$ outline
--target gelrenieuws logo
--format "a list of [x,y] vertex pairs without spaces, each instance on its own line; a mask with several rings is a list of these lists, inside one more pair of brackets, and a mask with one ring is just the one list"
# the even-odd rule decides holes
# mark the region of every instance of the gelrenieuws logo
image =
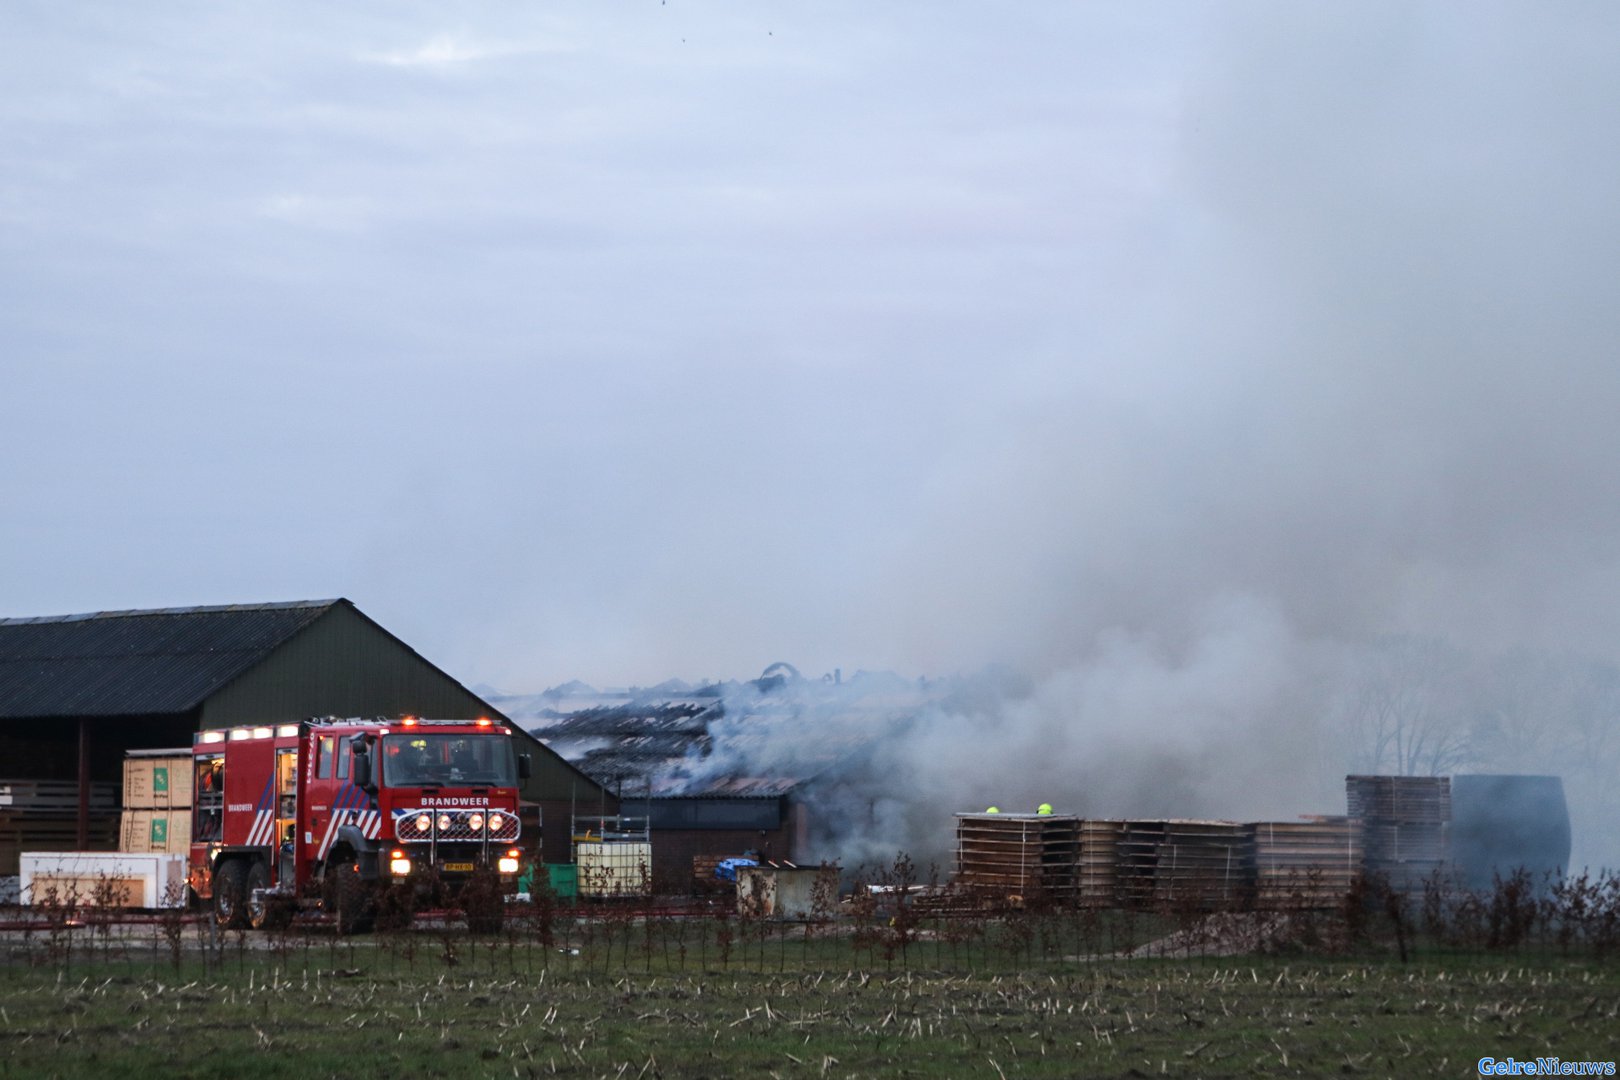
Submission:
[[1569,1061],[1556,1057],[1541,1057],[1529,1059],[1481,1057],[1476,1064],[1479,1076],[1616,1076],[1616,1061]]

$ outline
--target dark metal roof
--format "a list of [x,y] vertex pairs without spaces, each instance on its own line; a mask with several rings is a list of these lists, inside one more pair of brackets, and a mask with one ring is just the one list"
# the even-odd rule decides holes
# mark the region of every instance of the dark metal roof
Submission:
[[532,729],[536,736],[599,783],[620,790],[623,797],[749,799],[782,797],[810,782],[860,761],[874,742],[902,729],[917,707],[910,700],[898,705],[887,699],[847,698],[838,694],[778,697],[767,687],[757,696],[738,695],[706,706],[687,702],[640,702],[583,709]]
[[343,599],[265,604],[116,611],[52,617],[0,619],[0,718],[28,718],[183,714],[189,712],[333,607],[350,602]]

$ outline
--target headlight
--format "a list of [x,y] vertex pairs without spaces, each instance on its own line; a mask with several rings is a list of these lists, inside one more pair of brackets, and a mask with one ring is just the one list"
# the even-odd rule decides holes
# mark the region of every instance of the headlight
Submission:
[[421,814],[416,818],[415,825],[417,831],[424,833],[428,832],[432,826],[432,819],[430,815],[426,814]]
[[504,856],[498,859],[497,864],[498,872],[502,874],[515,874],[519,872],[519,859],[514,857]]
[[468,826],[472,832],[478,832],[482,830],[484,823],[484,819],[482,814],[474,813],[468,819]]
[[504,827],[504,819],[502,815],[498,813],[492,813],[488,819],[489,828],[491,832],[498,832]]
[[411,873],[412,864],[403,851],[397,849],[391,852],[389,867],[391,873],[395,876],[407,876]]
[[438,827],[441,832],[445,832],[449,830],[453,821],[449,814],[441,814],[438,818]]

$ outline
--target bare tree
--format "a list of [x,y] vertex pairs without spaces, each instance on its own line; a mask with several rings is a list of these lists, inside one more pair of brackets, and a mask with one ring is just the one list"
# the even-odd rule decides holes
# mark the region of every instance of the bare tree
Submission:
[[1350,705],[1350,719],[1357,741],[1361,768],[1368,772],[1401,775],[1444,775],[1470,760],[1472,752],[1467,710],[1470,666],[1461,652],[1438,640],[1394,635],[1377,640],[1363,656]]

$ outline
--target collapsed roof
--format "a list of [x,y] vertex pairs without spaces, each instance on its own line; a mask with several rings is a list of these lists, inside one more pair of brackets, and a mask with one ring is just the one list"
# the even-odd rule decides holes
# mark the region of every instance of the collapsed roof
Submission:
[[535,716],[531,732],[593,779],[626,797],[683,798],[774,798],[842,769],[865,754],[875,742],[903,729],[929,697],[915,685],[893,677],[856,677],[845,683],[786,678],[774,673],[753,683],[727,685],[717,696],[704,687],[683,695],[660,696],[649,692],[637,699],[589,706],[564,713],[548,709]]

